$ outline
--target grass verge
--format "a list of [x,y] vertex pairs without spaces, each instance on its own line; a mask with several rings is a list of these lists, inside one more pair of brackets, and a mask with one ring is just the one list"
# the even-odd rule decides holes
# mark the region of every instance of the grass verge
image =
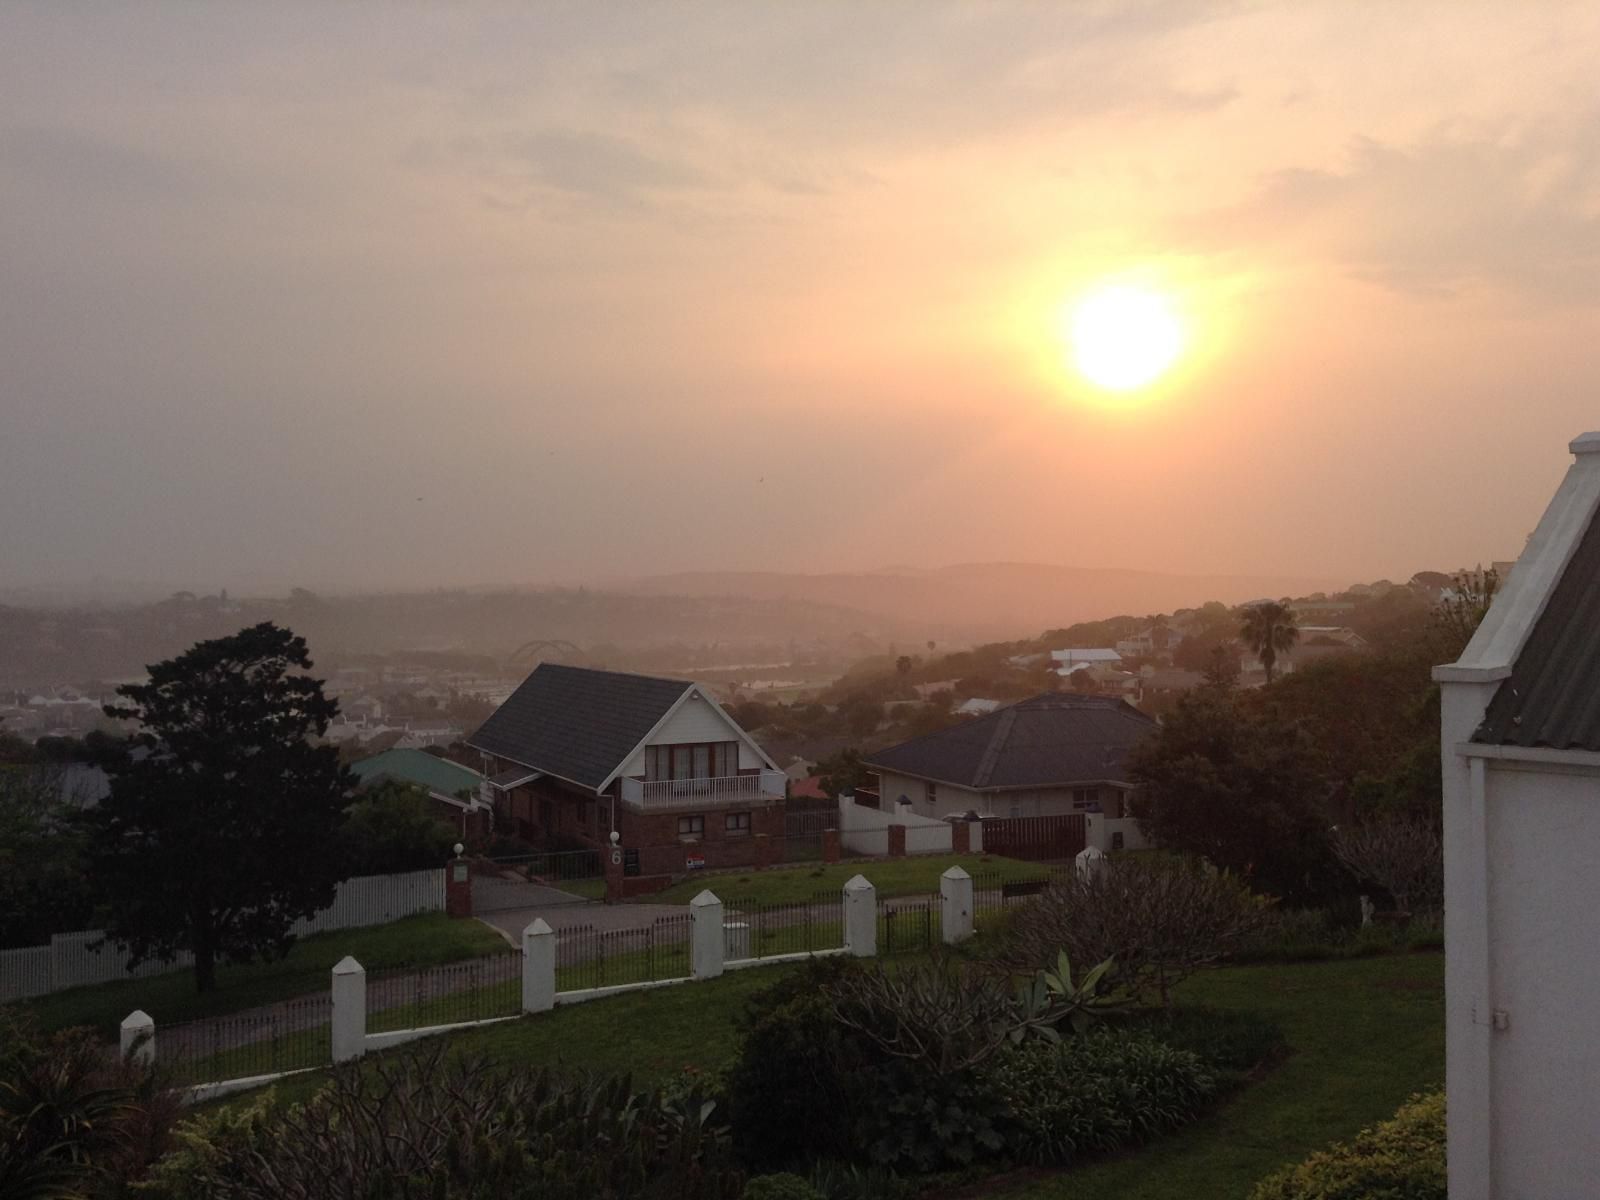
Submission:
[[191,970],[70,989],[15,1006],[32,1013],[46,1031],[86,1024],[113,1038],[122,1019],[137,1008],[153,1016],[158,1030],[165,1024],[239,1012],[254,1007],[329,989],[331,967],[350,954],[369,970],[427,966],[501,952],[508,948],[502,936],[481,922],[455,919],[438,912],[410,917],[384,925],[318,934],[296,942],[285,958],[276,962],[221,966],[215,992],[196,994]]

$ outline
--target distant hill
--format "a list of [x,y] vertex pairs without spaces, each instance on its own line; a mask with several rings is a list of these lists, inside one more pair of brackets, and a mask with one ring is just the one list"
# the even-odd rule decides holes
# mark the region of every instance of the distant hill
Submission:
[[628,581],[621,587],[639,595],[720,596],[799,601],[858,610],[922,631],[922,636],[952,640],[1003,640],[1035,636],[1039,630],[1117,615],[1169,612],[1215,600],[1230,604],[1258,598],[1341,590],[1349,582],[1294,576],[1183,575],[1146,571],[1086,568],[1027,563],[977,563],[927,569],[896,567],[861,573],[797,574],[770,572],[696,572],[651,576]]

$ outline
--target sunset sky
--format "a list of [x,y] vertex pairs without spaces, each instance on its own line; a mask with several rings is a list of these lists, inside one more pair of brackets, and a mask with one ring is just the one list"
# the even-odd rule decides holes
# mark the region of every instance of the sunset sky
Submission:
[[[0,587],[107,577],[192,585],[350,587],[587,580],[684,569],[827,570],[999,560],[1368,580],[1516,555],[1567,462],[1566,441],[1600,419],[1600,6],[1544,4],[1116,4],[57,5],[0,8]],[[1175,364],[1151,386],[1113,395],[1085,381],[1069,355],[1073,304],[1104,285],[1139,287],[1168,305],[1184,334]]]

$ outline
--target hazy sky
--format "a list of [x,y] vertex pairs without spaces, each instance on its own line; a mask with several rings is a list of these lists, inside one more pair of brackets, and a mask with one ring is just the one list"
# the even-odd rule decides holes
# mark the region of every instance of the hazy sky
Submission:
[[[0,7],[0,586],[105,576],[202,584],[398,585],[567,579],[698,568],[826,569],[999,560],[1368,579],[1516,554],[1565,467],[1567,439],[1600,423],[1600,6],[1545,4],[897,4],[559,5],[21,4]],[[1190,337],[1180,370],[1130,402],[1108,406],[1069,367],[1059,330],[1065,305],[1104,278],[1133,279],[1172,297]]]

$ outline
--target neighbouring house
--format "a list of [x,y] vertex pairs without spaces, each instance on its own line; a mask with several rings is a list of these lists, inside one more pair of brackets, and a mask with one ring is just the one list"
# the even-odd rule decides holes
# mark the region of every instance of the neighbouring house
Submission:
[[996,711],[1001,707],[1002,701],[995,699],[973,697],[964,701],[955,708],[955,714],[962,716],[978,716],[987,715]]
[[351,764],[351,770],[360,778],[363,788],[385,780],[395,780],[425,789],[440,815],[458,829],[464,841],[475,842],[487,838],[492,831],[492,800],[485,793],[485,779],[480,773],[462,765],[413,748],[393,748]]
[[1154,625],[1116,643],[1115,650],[1122,658],[1135,657],[1147,657],[1168,652],[1181,640],[1181,635],[1167,625]]
[[1074,671],[1085,668],[1095,671],[1120,668],[1122,656],[1114,648],[1071,648],[1051,651],[1050,656],[1058,676],[1069,677]]
[[990,817],[1033,817],[1094,813],[1119,823],[1120,843],[1130,848],[1143,843],[1126,804],[1135,786],[1125,766],[1130,751],[1156,728],[1156,722],[1117,697],[1064,693],[1043,694],[978,718],[870,754],[863,764],[877,775],[883,808],[906,803],[920,816],[943,817],[972,811]]
[[1201,672],[1178,668],[1147,668],[1142,674],[1143,692],[1148,695],[1160,695],[1184,693],[1203,685],[1206,681],[1205,675]]
[[605,846],[615,831],[629,857],[629,869],[645,875],[670,874],[705,866],[744,866],[756,863],[756,835],[784,836],[786,776],[700,685],[691,682],[545,663],[535,670],[466,742],[480,752],[498,815],[534,845],[554,850]]
[[1592,1013],[1600,988],[1600,642],[1600,433],[1590,432],[1570,443],[1576,459],[1475,635],[1457,661],[1433,671],[1441,690],[1446,926],[1446,1033],[1449,1193],[1452,1200],[1528,1200],[1595,1195],[1600,1175],[1600,1146],[1591,1105],[1600,1076],[1600,1032]]

